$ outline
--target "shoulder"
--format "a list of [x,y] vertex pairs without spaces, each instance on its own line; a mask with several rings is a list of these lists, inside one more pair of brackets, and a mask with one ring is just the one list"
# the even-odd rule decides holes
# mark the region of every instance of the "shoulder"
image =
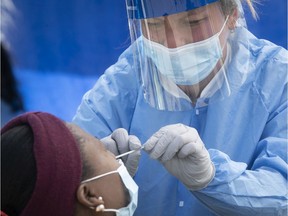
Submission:
[[140,82],[138,74],[134,67],[133,62],[133,55],[131,46],[130,46],[121,54],[116,63],[109,67],[99,79],[96,84],[96,86],[99,85],[103,85],[111,87],[116,86],[120,89],[124,90],[126,89],[130,91],[134,89],[135,90],[139,89],[139,84]]
[[126,110],[132,110],[134,107],[138,96],[139,88],[139,79],[132,62],[133,62],[131,50],[129,46],[129,48],[123,52],[116,63],[108,68],[98,79],[94,86],[83,96],[82,103],[89,108],[92,112],[93,117],[96,114],[100,116],[105,115],[109,116],[113,113],[117,112],[118,113],[123,112]]
[[253,79],[253,84],[257,89],[260,95],[268,110],[270,111],[277,108],[281,104],[286,103],[283,101],[287,100],[286,96],[288,76],[288,51],[282,47],[279,46],[267,40],[261,39],[251,36],[249,41],[250,45],[251,67],[254,74]]
[[253,34],[246,29],[240,29],[236,39],[239,41],[234,47],[235,60],[234,61],[240,65],[237,73],[243,73],[247,78],[243,87],[252,86],[256,89],[258,93],[266,107],[270,111],[276,107],[285,100],[285,91],[287,91],[288,58],[288,54],[287,50],[269,41],[255,37]]

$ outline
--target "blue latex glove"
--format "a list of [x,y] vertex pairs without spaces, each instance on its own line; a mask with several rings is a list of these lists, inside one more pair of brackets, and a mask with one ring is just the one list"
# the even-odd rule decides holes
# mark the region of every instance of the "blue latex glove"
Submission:
[[180,124],[176,124],[163,127],[152,136],[144,145],[144,150],[148,152],[151,158],[159,160],[169,172],[176,177],[191,191],[202,189],[208,185],[215,175],[215,169],[208,152],[198,134],[196,129]]
[[[132,135],[128,135],[128,132],[123,128],[117,128],[111,135],[106,137],[102,139],[101,140],[107,149],[113,153],[116,156],[123,153],[127,152],[131,150],[137,150],[141,148],[141,143],[139,139],[136,136]],[[134,176],[138,168],[138,165],[141,154],[141,151],[136,151],[131,154],[124,156],[121,158],[127,169],[129,173],[132,177]]]

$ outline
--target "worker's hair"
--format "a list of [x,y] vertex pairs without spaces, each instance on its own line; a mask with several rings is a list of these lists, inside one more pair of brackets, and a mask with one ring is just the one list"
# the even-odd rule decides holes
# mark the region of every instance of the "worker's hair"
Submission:
[[[220,0],[221,6],[224,13],[226,15],[232,14],[233,10],[237,8],[237,1],[243,2],[244,0]],[[254,19],[257,19],[258,17],[258,16],[254,7],[254,4],[258,1],[256,0],[246,0],[245,1],[248,6]]]
[[[36,183],[37,169],[33,150],[34,142],[34,135],[31,127],[27,124],[22,124],[24,125],[17,126],[10,129],[1,135],[1,208],[7,215],[12,216],[20,215],[31,197]],[[79,145],[80,152],[82,163],[82,173],[81,180],[85,179],[89,176],[91,168],[86,161],[83,149],[84,147],[80,140],[76,138],[76,141]]]

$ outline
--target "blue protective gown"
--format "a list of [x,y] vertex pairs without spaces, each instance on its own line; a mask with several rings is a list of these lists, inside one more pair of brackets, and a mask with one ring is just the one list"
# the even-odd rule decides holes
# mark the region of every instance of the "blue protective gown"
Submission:
[[[132,55],[130,47],[121,55],[117,63],[109,68],[99,79],[94,87],[85,94],[73,121],[88,132],[99,138],[109,135],[116,129],[121,127],[127,129],[129,133],[137,136],[143,144],[154,133],[164,126],[169,124],[182,123],[197,129],[205,145],[216,168],[215,179],[205,188],[196,192],[188,191],[181,182],[169,174],[161,164],[157,161],[150,159],[148,154],[142,151],[138,171],[134,178],[139,187],[139,198],[138,207],[134,215],[145,216],[187,216],[195,215],[199,216],[216,215],[262,215],[287,215],[287,83],[287,51],[267,41],[256,39],[246,28],[239,28],[237,34],[240,41],[243,35],[249,41],[243,41],[239,51],[234,50],[235,58],[250,62],[250,70],[247,78],[239,90],[223,100],[203,106],[197,106],[187,111],[159,111],[149,106],[143,97],[143,90],[135,73],[132,69]],[[229,74],[236,74],[243,69],[241,64],[233,64],[229,69]],[[241,54],[250,52],[249,58]],[[232,46],[232,50],[237,48]]]

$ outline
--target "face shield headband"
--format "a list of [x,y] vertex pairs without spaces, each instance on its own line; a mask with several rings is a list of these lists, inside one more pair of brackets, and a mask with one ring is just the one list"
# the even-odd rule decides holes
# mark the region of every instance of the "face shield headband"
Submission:
[[128,17],[130,19],[144,19],[156,17],[165,16],[195,9],[206,5],[215,2],[219,0],[126,0]]

